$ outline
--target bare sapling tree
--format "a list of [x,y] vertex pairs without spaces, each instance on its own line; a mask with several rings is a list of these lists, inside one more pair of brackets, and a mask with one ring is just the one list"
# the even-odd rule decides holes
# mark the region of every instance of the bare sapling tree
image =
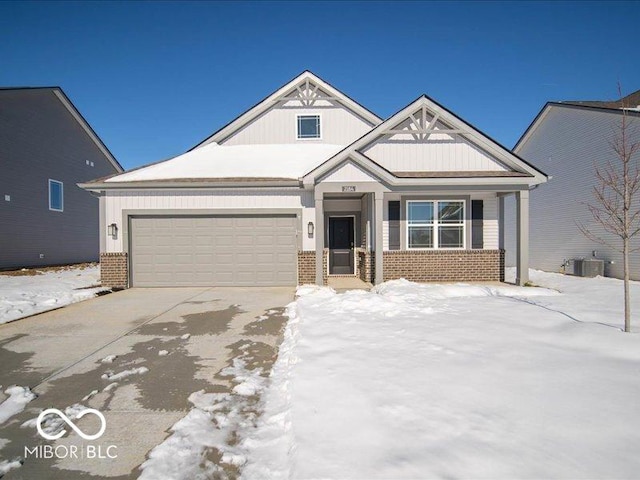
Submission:
[[[640,233],[640,134],[636,119],[626,111],[627,106],[621,102],[621,117],[609,142],[612,153],[611,158],[604,163],[595,163],[595,184],[593,188],[594,202],[586,204],[595,222],[594,227],[579,224],[580,231],[590,240],[610,247],[622,254],[623,262],[624,297],[624,316],[625,332],[631,332],[630,284],[630,270],[629,259],[631,253],[640,250],[640,247],[634,247],[631,240]],[[610,235],[602,236],[602,229]]]

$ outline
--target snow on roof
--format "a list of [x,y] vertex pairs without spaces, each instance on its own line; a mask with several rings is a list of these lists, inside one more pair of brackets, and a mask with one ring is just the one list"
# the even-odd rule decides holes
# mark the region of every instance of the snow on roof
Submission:
[[343,145],[303,143],[299,144],[273,144],[225,146],[212,143],[165,161],[109,178],[106,182],[124,182],[184,179],[239,178],[269,178],[298,179],[343,149]]

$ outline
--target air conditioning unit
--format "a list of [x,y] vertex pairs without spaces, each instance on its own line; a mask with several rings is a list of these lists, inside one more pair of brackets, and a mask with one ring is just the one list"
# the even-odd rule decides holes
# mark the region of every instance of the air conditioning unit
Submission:
[[604,261],[599,259],[591,258],[586,259],[573,259],[574,267],[574,274],[578,276],[585,277],[589,277],[604,276]]

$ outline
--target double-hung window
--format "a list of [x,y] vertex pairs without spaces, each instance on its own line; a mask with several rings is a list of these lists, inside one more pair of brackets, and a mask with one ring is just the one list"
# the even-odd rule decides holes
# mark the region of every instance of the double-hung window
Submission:
[[59,181],[49,179],[49,210],[61,212],[64,210],[63,187],[63,183]]
[[460,200],[434,200],[432,201],[407,201],[407,244],[409,249],[463,249],[465,244],[465,226],[464,222],[465,214],[465,202]]
[[320,115],[297,115],[297,139],[321,139],[320,120]]

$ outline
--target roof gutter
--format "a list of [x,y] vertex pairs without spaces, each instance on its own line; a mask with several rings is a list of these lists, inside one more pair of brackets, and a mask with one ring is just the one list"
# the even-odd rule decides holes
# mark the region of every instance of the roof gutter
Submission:
[[286,180],[284,181],[246,182],[204,181],[181,182],[169,181],[139,182],[103,182],[81,183],[77,184],[80,188],[91,191],[114,190],[168,189],[197,189],[216,188],[220,189],[229,188],[287,188],[299,188],[300,184],[298,180]]

